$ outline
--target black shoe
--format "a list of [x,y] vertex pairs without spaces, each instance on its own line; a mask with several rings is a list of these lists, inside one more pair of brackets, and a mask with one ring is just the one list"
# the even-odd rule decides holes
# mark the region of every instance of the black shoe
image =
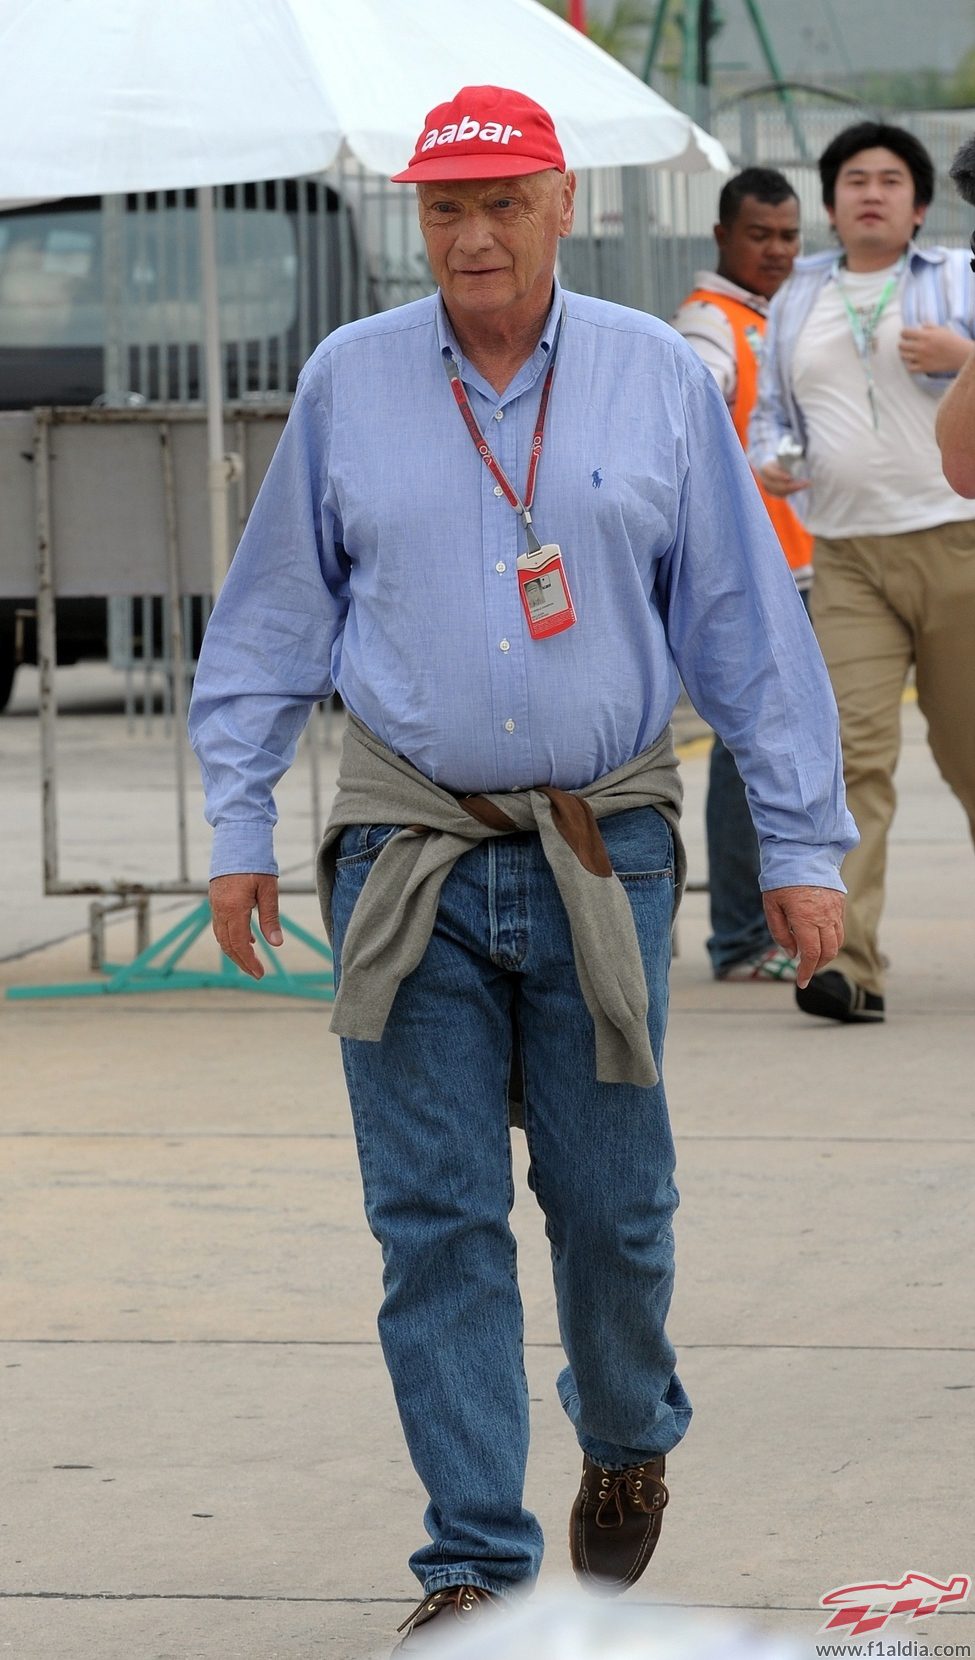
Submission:
[[806,988],[795,987],[796,1003],[803,1012],[847,1023],[879,1023],[885,1020],[884,996],[866,990],[840,971],[828,970],[814,975]]
[[648,1458],[643,1464],[620,1470],[605,1469],[584,1456],[582,1482],[570,1516],[570,1558],[576,1577],[590,1588],[609,1594],[620,1594],[641,1576],[657,1543],[669,1491],[663,1481],[665,1461],[662,1457]]

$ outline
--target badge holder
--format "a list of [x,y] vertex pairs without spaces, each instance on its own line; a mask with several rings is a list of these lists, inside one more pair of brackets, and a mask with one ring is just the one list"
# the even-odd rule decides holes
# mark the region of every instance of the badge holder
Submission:
[[516,562],[519,591],[531,638],[538,640],[565,631],[576,623],[577,619],[568,584],[560,548],[557,544],[536,545],[535,549],[519,555]]

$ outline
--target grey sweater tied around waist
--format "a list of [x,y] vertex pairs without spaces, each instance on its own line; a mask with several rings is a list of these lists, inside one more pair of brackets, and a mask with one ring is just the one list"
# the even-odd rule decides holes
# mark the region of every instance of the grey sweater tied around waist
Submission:
[[675,910],[683,887],[686,864],[679,828],[682,787],[669,726],[649,749],[585,788],[571,793],[550,787],[458,797],[436,785],[391,750],[355,717],[350,715],[344,737],[337,792],[318,856],[318,892],[327,935],[332,938],[331,902],[339,834],[346,825],[403,825],[378,852],[353,910],[342,948],[340,981],[330,1028],[343,1037],[378,1042],[400,983],[421,961],[434,929],[441,886],[459,856],[490,836],[537,831],[568,917],[579,984],[595,1026],[596,1070],[600,1082],[652,1086],[659,1081],[647,1030],[648,995],[637,934],[626,892],[613,871],[597,819],[638,807],[654,807],[670,826],[674,839]]

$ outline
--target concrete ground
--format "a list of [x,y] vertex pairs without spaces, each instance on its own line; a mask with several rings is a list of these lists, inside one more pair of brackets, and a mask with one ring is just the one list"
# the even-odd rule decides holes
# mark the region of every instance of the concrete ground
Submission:
[[[422,1498],[402,1445],[376,1337],[379,1255],[364,1223],[338,1052],[323,1006],[221,991],[0,1004],[3,1200],[0,1212],[0,1441],[0,1651],[22,1660],[357,1660],[383,1650],[418,1595],[404,1563],[419,1539]],[[975,1568],[972,1410],[975,1399],[973,1036],[975,885],[964,817],[933,770],[916,708],[908,707],[884,942],[892,962],[887,1025],[847,1030],[799,1015],[787,988],[713,984],[704,957],[706,897],[689,895],[680,921],[667,1078],[680,1158],[679,1275],[671,1327],[697,1417],[669,1472],[673,1494],[658,1552],[636,1596],[813,1640],[828,1589],[917,1571],[944,1581]],[[170,764],[159,740],[127,736],[111,694],[94,708],[86,684],[75,714],[63,720],[65,858],[82,871],[151,856],[170,833]],[[0,725],[7,900],[0,986],[90,980],[82,901],[39,898],[34,728],[28,686]],[[579,1459],[554,1393],[559,1354],[541,1219],[522,1181],[516,1213],[535,1429],[527,1492],[550,1541],[542,1583],[558,1585]],[[883,1636],[933,1644],[975,1644],[975,1603],[917,1624],[895,1619]],[[691,875],[703,876],[704,744],[685,760]],[[285,801],[284,856],[299,874],[311,837],[300,769]],[[288,909],[313,928],[314,902],[300,897]],[[160,904],[159,929],[178,913]],[[130,930],[112,930],[121,955]]]

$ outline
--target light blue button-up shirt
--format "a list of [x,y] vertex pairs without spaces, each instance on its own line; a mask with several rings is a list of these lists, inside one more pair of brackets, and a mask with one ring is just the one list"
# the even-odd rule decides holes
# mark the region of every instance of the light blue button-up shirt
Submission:
[[[714,380],[676,333],[652,317],[556,287],[540,345],[500,396],[464,358],[437,295],[341,328],[323,342],[302,372],[291,414],[206,632],[190,712],[191,736],[203,769],[208,819],[215,829],[212,874],[273,871],[274,786],[290,762],[311,706],[333,690],[379,738],[435,782],[455,792],[504,791],[542,784],[578,789],[634,757],[667,727],[683,680],[698,710],[717,729],[739,761],[760,837],[764,888],[807,883],[841,888],[837,867],[857,835],[845,809],[835,706],[818,648]],[[517,589],[516,558],[525,546],[525,529],[476,451],[452,395],[443,360],[454,353],[475,414],[504,472],[523,491],[541,386],[564,299],[565,313],[532,512],[539,540],[560,543],[579,622],[558,636],[531,639]]]

